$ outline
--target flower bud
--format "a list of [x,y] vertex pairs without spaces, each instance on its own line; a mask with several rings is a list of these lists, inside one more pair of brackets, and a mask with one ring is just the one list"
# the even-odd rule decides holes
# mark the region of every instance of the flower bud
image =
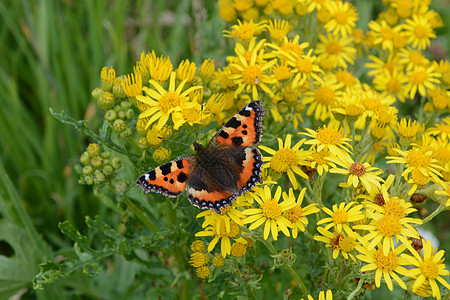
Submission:
[[121,119],[116,119],[113,124],[113,128],[115,132],[119,132],[119,133],[125,130],[126,128],[127,127],[125,122]]
[[80,162],[84,165],[86,165],[90,163],[90,157],[88,152],[86,150],[85,153],[84,151],[80,157]]
[[99,156],[101,154],[101,150],[99,145],[95,143],[92,143],[88,145],[87,149],[87,153],[88,153],[90,157]]
[[128,127],[126,127],[125,130],[124,130],[120,133],[120,137],[125,138],[130,137],[132,134],[132,130]]
[[107,91],[104,91],[100,96],[97,102],[99,106],[100,107],[104,109],[109,109],[113,107],[114,105],[114,98],[113,94]]
[[115,157],[111,159],[111,166],[115,169],[119,169],[121,167],[121,163],[120,158],[116,157]]
[[103,160],[100,156],[96,156],[91,159],[91,163],[94,168],[98,168],[102,166],[103,162]]
[[86,165],[83,169],[83,173],[84,175],[88,175],[92,174],[92,173],[94,170],[92,166],[90,165]]
[[112,122],[116,120],[117,118],[117,113],[113,110],[108,110],[105,114],[105,120],[110,121],[108,122]]
[[110,176],[113,172],[114,170],[112,166],[110,165],[104,165],[102,169],[102,173],[106,176]]

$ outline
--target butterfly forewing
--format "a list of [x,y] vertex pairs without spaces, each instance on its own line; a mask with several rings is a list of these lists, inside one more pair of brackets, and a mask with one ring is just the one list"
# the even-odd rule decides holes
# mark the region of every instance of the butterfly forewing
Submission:
[[211,141],[223,145],[239,147],[251,146],[260,142],[263,133],[262,130],[262,123],[263,117],[266,112],[262,106],[261,101],[255,101],[250,103],[242,109],[229,120],[216,134]]
[[160,193],[168,197],[176,197],[182,193],[185,188],[191,173],[192,172],[194,155],[186,155],[169,162],[154,169],[144,174],[138,178],[136,184],[142,188],[145,193],[152,192]]

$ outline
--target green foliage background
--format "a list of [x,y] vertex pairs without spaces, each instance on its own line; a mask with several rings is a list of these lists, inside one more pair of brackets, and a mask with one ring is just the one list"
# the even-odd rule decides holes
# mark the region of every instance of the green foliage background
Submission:
[[[87,120],[89,128],[99,128],[102,117],[89,93],[100,84],[100,71],[103,66],[113,65],[118,74],[128,73],[142,51],[151,51],[169,56],[174,64],[185,58],[200,63],[202,59],[209,57],[224,62],[230,43],[221,37],[225,24],[218,15],[215,1],[189,0],[126,1],[122,0],[72,0],[60,1],[52,0],[18,1],[0,1],[0,249],[0,299],[7,299],[13,295],[22,295],[23,299],[48,299],[133,298],[137,294],[151,296],[161,292],[166,298],[182,297],[176,289],[154,287],[154,294],[149,294],[136,284],[140,276],[161,276],[170,278],[171,274],[162,266],[157,265],[145,274],[135,260],[146,253],[132,253],[126,248],[133,245],[117,237],[111,227],[118,227],[121,215],[94,195],[91,188],[77,184],[78,176],[74,169],[82,152],[90,141],[70,126],[63,125],[50,114],[49,107],[58,112],[62,110],[76,119]],[[38,272],[38,264],[61,255],[74,257],[72,238],[83,245],[84,236],[79,236],[76,230],[88,234],[87,224],[103,233],[111,242],[109,256],[100,266],[98,276],[91,278],[84,274],[81,266],[67,277],[48,285],[42,290],[32,290],[32,279]],[[434,45],[448,54],[450,43],[448,0],[440,0],[433,3],[434,9],[440,13],[446,26],[438,30],[439,37]],[[356,2],[360,16],[359,25],[364,28],[376,12],[377,4],[361,0]],[[447,262],[450,248],[449,236],[444,234],[449,226],[445,213],[437,221],[440,227],[434,229],[443,243],[439,248],[447,250]],[[281,281],[285,278],[276,270],[273,276],[264,280]],[[262,291],[280,297],[282,292],[264,290],[264,281]],[[85,270],[84,273],[96,274],[96,270]],[[304,245],[304,252],[310,251],[310,245]],[[382,297],[383,289],[378,289],[378,297]],[[289,282],[284,282],[283,288],[289,287]],[[177,287],[177,278],[172,279]],[[304,267],[313,272],[314,268]]]

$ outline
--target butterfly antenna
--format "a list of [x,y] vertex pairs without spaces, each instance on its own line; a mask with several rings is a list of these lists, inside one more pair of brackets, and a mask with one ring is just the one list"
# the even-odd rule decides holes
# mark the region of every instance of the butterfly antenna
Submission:
[[158,136],[158,138],[163,140],[172,142],[185,145],[189,147],[192,145],[185,143],[174,140],[168,139]]
[[201,108],[201,116],[200,121],[199,132],[198,139],[198,143],[200,143],[200,138],[202,126],[202,118],[204,105],[202,103]]

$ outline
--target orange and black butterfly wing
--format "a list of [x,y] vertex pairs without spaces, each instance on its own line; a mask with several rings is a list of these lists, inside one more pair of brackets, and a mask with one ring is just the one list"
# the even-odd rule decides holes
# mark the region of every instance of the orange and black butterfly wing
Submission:
[[145,193],[153,192],[160,193],[168,197],[177,197],[183,192],[194,168],[193,162],[194,160],[194,155],[185,155],[158,167],[140,176],[136,182],[136,185],[142,188]]
[[259,143],[263,134],[262,127],[263,116],[266,112],[262,106],[262,103],[260,100],[254,101],[248,104],[230,119],[216,134],[211,140],[210,143],[217,143],[224,146],[241,147],[251,146]]

